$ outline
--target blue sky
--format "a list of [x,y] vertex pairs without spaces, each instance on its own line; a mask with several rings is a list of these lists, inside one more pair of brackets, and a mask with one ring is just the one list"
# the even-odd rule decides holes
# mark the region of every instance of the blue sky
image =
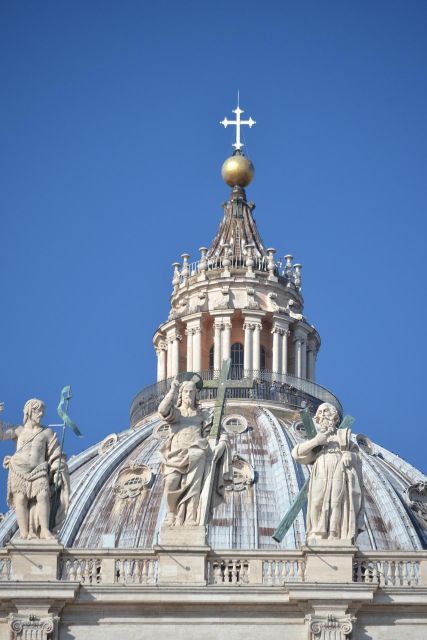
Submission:
[[[72,413],[86,439],[66,436],[69,455],[128,425],[128,409],[134,393],[155,380],[155,359],[150,337],[168,314],[172,263],[186,250],[196,260],[199,246],[210,244],[221,218],[221,203],[229,194],[220,176],[220,166],[231,150],[232,132],[218,123],[232,112],[239,87],[242,106],[258,123],[244,138],[257,172],[247,196],[256,202],[255,216],[265,243],[303,263],[303,289],[308,317],[322,335],[317,380],[335,392],[356,420],[355,427],[426,472],[424,415],[426,351],[425,310],[427,39],[427,3],[423,1],[219,2],[2,2],[0,6],[0,61],[2,97],[0,107],[1,240],[0,399],[6,402],[5,420],[19,422],[25,400],[35,396],[47,401],[47,421],[58,421],[55,411],[62,385],[73,384]],[[11,444],[2,443],[4,454],[11,451]]]

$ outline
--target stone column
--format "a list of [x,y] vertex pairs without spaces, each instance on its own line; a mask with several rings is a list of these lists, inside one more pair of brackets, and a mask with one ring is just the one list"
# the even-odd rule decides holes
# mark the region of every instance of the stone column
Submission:
[[260,367],[260,335],[262,327],[261,321],[254,324],[253,335],[253,370],[259,373]]
[[201,327],[194,327],[193,342],[193,371],[197,372],[201,371]]
[[272,370],[274,374],[280,375],[281,373],[281,338],[281,334],[283,334],[283,330],[276,326],[274,326],[271,332],[273,336],[273,341],[272,364]]
[[172,347],[171,366],[171,375],[172,377],[177,375],[179,371],[179,341],[181,340],[181,336],[176,332],[171,336],[172,340],[171,347]]
[[214,369],[218,371],[221,367],[221,340],[222,320],[218,318],[214,322]]
[[167,342],[167,378],[170,378],[172,375],[172,341],[170,337],[168,337]]
[[167,343],[164,341],[160,341],[156,347],[157,361],[157,381],[161,381],[165,379],[167,375],[167,365],[166,361],[167,353]]
[[294,336],[295,352],[295,376],[302,378],[302,340],[301,336]]
[[307,356],[306,352],[307,332],[301,325],[296,325],[294,332],[295,354],[295,372],[296,376],[305,379],[307,376]]
[[307,346],[307,378],[310,380],[315,381],[315,376],[316,354],[316,346],[313,340],[309,340]]
[[281,354],[282,358],[281,369],[281,373],[285,376],[288,372],[288,343],[289,329],[284,329],[281,337],[282,341],[282,350]]
[[232,326],[231,319],[227,318],[228,319],[224,319],[222,327],[222,338],[221,355],[222,353],[221,361],[226,360],[230,357],[231,336],[231,332]]
[[244,375],[247,376],[249,371],[251,371],[252,367],[252,327],[251,323],[246,322],[243,324],[244,334]]
[[187,371],[192,371],[193,369],[193,331],[195,331],[191,328],[186,328],[185,333],[187,337],[187,361],[186,359],[187,365]]

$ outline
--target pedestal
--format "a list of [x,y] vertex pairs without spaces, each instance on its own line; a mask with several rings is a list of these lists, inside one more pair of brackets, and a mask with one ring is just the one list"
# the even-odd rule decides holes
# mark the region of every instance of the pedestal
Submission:
[[353,581],[353,563],[357,548],[345,540],[338,540],[334,541],[326,540],[317,540],[310,543],[310,539],[305,547],[302,548],[305,558],[306,565],[305,572],[305,582],[340,583],[348,583]]
[[6,545],[11,559],[11,580],[24,581],[53,581],[58,579],[58,563],[60,554],[64,547],[55,540],[44,540],[37,539],[33,540],[17,540]]

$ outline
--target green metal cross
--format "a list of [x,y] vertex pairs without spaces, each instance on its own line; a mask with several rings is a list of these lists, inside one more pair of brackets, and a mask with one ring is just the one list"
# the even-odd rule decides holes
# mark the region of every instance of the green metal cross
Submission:
[[[293,503],[281,521],[272,537],[277,542],[281,542],[292,525],[301,509],[302,509],[307,499],[309,484],[309,478],[307,478],[303,486],[296,497]],[[317,434],[316,428],[307,408],[300,412],[301,418],[305,428],[308,439],[314,438]],[[338,428],[350,428],[355,419],[351,416],[347,415],[344,418]]]
[[253,388],[253,380],[229,380],[228,378],[231,364],[231,359],[223,360],[220,376],[218,379],[210,380],[203,380],[203,388],[217,388],[217,396],[214,408],[213,420],[209,436],[209,438],[213,438],[218,439],[223,411],[225,402],[227,389],[232,388]]

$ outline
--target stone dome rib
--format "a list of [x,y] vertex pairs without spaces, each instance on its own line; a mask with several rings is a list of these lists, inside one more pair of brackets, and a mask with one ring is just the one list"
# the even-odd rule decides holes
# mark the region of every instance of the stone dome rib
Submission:
[[267,253],[265,249],[254,219],[252,215],[254,204],[246,202],[246,194],[244,189],[240,187],[233,187],[229,201],[224,204],[224,216],[221,222],[217,233],[208,251],[207,257],[210,258],[221,256],[225,246],[229,247],[232,255],[238,258],[243,258],[246,253],[246,246],[249,244],[254,246],[254,252],[256,257],[266,257]]

